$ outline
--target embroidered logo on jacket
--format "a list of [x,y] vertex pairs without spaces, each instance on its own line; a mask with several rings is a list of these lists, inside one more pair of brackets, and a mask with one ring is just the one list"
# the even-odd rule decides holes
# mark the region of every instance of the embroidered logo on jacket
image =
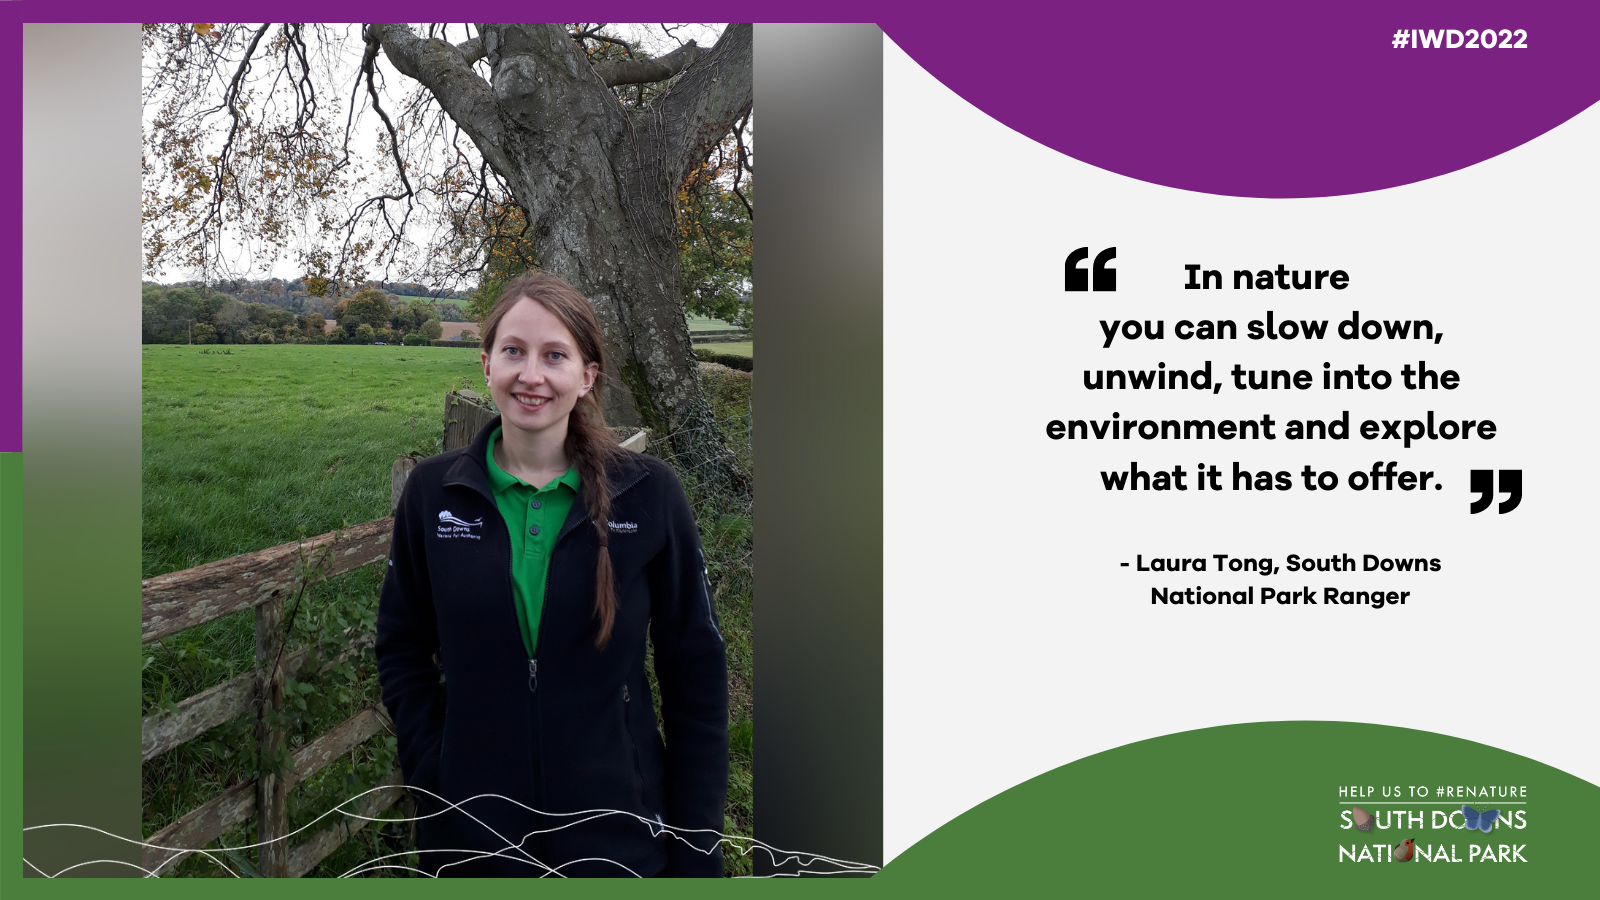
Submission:
[[481,539],[481,534],[473,533],[472,529],[481,527],[483,522],[482,518],[470,522],[454,516],[449,510],[443,510],[438,514],[439,522],[437,534],[438,538],[460,538]]
[[638,529],[637,523],[631,522],[619,522],[608,520],[607,523],[611,532],[615,533],[630,534],[636,533]]

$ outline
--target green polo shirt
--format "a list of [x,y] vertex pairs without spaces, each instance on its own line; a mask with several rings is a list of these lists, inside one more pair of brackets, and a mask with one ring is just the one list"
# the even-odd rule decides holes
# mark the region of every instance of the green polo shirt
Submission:
[[534,657],[550,555],[580,487],[580,477],[575,467],[538,489],[500,468],[494,458],[493,449],[501,434],[497,428],[488,442],[487,468],[498,508],[509,530],[512,549],[512,571],[516,613],[524,642],[530,659]]

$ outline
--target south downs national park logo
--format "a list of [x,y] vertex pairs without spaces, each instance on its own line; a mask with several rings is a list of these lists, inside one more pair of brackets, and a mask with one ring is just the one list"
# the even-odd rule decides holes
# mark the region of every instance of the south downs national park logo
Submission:
[[439,521],[437,537],[444,539],[453,539],[464,538],[476,540],[481,539],[481,534],[473,530],[481,528],[483,520],[480,518],[474,521],[467,521],[455,516],[450,510],[441,510],[438,515]]
[[1338,861],[1356,863],[1410,862],[1433,863],[1529,863],[1527,832],[1531,817],[1528,785],[1489,782],[1471,785],[1341,785],[1338,789]]

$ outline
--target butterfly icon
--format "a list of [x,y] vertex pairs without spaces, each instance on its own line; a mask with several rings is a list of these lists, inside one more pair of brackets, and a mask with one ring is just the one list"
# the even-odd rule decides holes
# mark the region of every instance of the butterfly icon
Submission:
[[1497,809],[1481,813],[1468,806],[1463,805],[1462,811],[1466,821],[1466,828],[1471,829],[1476,829],[1486,833],[1491,832],[1501,812]]

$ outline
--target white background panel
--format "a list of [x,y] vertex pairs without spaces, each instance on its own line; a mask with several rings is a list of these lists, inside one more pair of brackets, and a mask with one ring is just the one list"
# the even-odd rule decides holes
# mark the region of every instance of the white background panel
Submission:
[[[1387,191],[1324,199],[1268,200],[1220,197],[1147,184],[1080,163],[1013,132],[959,98],[885,41],[885,850],[889,859],[962,811],[1028,778],[1096,752],[1182,730],[1249,721],[1315,719],[1373,722],[1446,733],[1510,750],[1598,782],[1592,648],[1597,620],[1589,561],[1594,538],[1593,269],[1600,115],[1594,108],[1524,146],[1465,170]],[[1439,557],[1443,570],[1425,574],[1156,575],[1118,566],[1136,557],[1213,555],[1262,556]],[[1268,412],[1278,423],[1278,441],[1049,441],[1050,419],[1109,419],[1114,411],[1133,418],[1254,418]],[[1152,606],[1152,586],[1217,588],[1327,586],[1412,591],[1400,607]],[[1421,418],[1430,408],[1439,417],[1494,420],[1493,441],[1284,441],[1290,418]],[[1229,482],[1231,464],[1296,473],[1289,492],[1137,492],[1106,492],[1098,474],[1137,461],[1147,469],[1215,463]],[[1244,326],[1271,310],[1280,318],[1429,318],[1443,342],[1337,340],[1276,342],[1243,340]],[[1085,391],[1085,368],[1199,368],[1209,358],[1223,391]],[[1345,269],[1351,282],[1345,291],[1232,291],[1232,271],[1282,265],[1292,269]],[[1467,515],[1469,468],[1522,468],[1525,498],[1514,513]],[[1063,261],[1076,247],[1117,247],[1117,293],[1065,293]],[[1440,491],[1352,492],[1342,479],[1380,459],[1436,473]],[[1306,391],[1236,392],[1225,374],[1234,365],[1311,370],[1319,387]],[[1390,370],[1397,383],[1387,391],[1321,391],[1323,362]],[[1167,339],[1102,345],[1100,319],[1166,320]],[[1405,391],[1399,368],[1420,360],[1461,374],[1456,391]],[[1240,341],[1176,341],[1172,327],[1180,319],[1235,319]],[[1224,291],[1184,291],[1185,263],[1223,271]],[[1305,464],[1342,475],[1338,491],[1306,493],[1297,474]]]

